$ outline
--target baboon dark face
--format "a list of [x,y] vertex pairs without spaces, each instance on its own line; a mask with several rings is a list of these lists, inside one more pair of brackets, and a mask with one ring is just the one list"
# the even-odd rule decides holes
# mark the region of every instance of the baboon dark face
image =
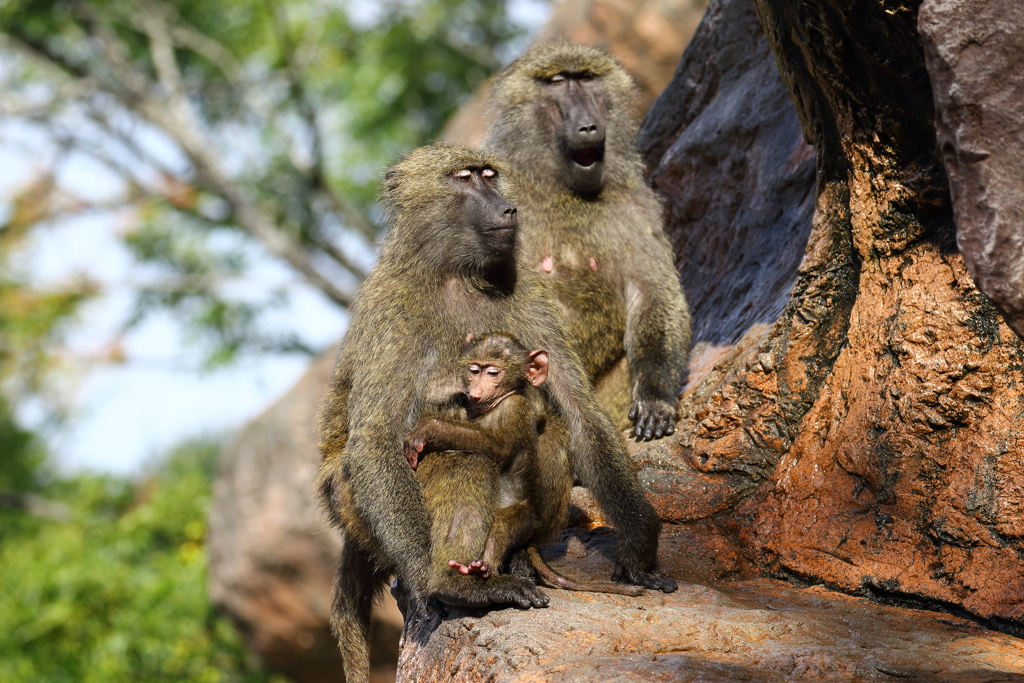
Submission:
[[498,173],[492,167],[467,168],[456,171],[449,179],[454,194],[451,202],[452,224],[470,227],[473,231],[482,257],[498,258],[507,256],[514,250],[518,227],[517,209],[501,193],[497,185]]
[[596,194],[602,189],[604,177],[605,133],[605,121],[608,102],[603,90],[602,79],[589,72],[563,72],[542,80],[543,97],[540,103],[540,111],[548,117],[557,141],[557,147],[561,155],[561,172],[563,184],[575,193],[586,196]]

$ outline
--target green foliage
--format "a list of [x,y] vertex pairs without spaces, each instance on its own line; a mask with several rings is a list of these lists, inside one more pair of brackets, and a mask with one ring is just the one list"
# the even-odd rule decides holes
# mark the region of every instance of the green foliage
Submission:
[[16,533],[0,536],[0,660],[0,679],[6,683],[133,683],[140,681],[257,682],[280,680],[260,669],[244,649],[234,628],[213,610],[206,593],[206,513],[210,495],[211,474],[218,450],[215,445],[196,443],[178,448],[163,467],[140,485],[111,477],[81,476],[53,481],[43,492],[50,499],[62,502],[71,509],[66,522],[43,519],[20,512],[5,513],[22,516]]

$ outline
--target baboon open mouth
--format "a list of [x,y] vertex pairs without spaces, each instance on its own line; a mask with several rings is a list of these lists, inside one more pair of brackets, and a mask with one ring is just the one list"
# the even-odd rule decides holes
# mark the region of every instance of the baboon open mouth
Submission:
[[572,161],[579,166],[586,168],[603,161],[604,150],[603,146],[599,147],[584,148],[571,151],[569,156]]

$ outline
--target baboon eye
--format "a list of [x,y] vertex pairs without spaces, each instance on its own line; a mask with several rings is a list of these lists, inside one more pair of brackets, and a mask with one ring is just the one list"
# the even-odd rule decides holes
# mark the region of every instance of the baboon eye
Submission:
[[489,168],[484,168],[481,174],[484,178],[491,179],[495,178],[497,176],[497,172],[493,169]]
[[464,169],[455,173],[455,177],[460,180],[465,181],[470,180],[472,176],[472,172],[468,169]]
[[567,74],[556,74],[548,79],[549,83],[553,84],[565,82],[567,79]]
[[581,72],[575,76],[579,81],[591,81],[596,77],[594,73],[588,72]]
[[470,365],[468,368],[468,372],[472,375],[476,375],[480,373],[481,369],[479,366],[475,365]]
[[487,371],[489,376],[494,377],[498,377],[500,374],[500,369],[491,367]]

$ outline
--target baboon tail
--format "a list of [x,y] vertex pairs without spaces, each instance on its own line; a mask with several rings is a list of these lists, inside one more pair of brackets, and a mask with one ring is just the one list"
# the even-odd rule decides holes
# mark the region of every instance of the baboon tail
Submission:
[[350,539],[346,539],[341,552],[334,585],[331,620],[332,631],[338,641],[342,657],[346,683],[367,683],[369,679],[369,644],[372,608],[375,600],[385,585],[387,577],[377,572],[370,555]]
[[540,554],[537,546],[532,544],[526,549],[531,564],[543,583],[553,588],[560,588],[565,590],[606,593],[637,596],[645,592],[642,587],[609,582],[577,582],[560,575],[547,564]]

